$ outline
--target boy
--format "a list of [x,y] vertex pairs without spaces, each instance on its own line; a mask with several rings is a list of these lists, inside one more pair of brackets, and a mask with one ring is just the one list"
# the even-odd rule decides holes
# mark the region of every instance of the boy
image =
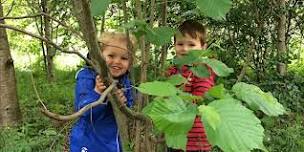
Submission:
[[[83,114],[73,127],[71,132],[70,141],[70,152],[122,152],[119,140],[119,135],[117,126],[111,105],[109,101],[105,101],[105,104],[98,106]],[[125,92],[119,89],[116,93],[121,104],[126,104],[130,107],[133,103],[133,99],[131,89],[131,83],[128,77],[128,70],[131,64],[131,57],[127,47],[128,43],[127,36],[123,33],[106,33],[104,32],[100,38],[101,47],[103,51],[101,53],[107,64],[109,71],[113,78],[119,80],[119,82],[125,88]],[[87,67],[82,69],[76,74],[75,105],[75,109],[76,111],[89,104],[99,99],[106,87],[93,69]]]
[[[191,50],[197,49],[201,50],[202,49],[206,49],[206,30],[204,26],[197,22],[192,20],[187,20],[181,24],[178,28],[179,33],[174,36],[174,45],[176,52],[176,57],[179,58],[187,54]],[[204,93],[214,85],[215,75],[210,68],[209,71],[211,76],[207,78],[202,78],[195,76],[191,70],[189,70],[189,65],[184,65],[180,70],[175,66],[169,68],[168,73],[169,76],[176,74],[180,74],[184,77],[187,78],[188,82],[184,87],[184,91],[192,94],[198,96],[203,96]],[[188,139],[186,148],[187,152],[192,152],[209,151],[211,150],[211,146],[208,141],[206,136],[204,127],[200,118],[200,116],[196,116],[192,129],[188,133],[187,137]],[[170,150],[176,152],[181,150]]]

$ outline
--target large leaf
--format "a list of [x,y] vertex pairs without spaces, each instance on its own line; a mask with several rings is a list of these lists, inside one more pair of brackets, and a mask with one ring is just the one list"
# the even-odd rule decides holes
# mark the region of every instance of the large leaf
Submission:
[[187,134],[165,134],[165,136],[166,144],[170,147],[176,149],[184,149],[184,151],[186,147],[184,146],[186,146],[185,143],[187,143]]
[[149,26],[145,21],[141,20],[134,20],[130,21],[124,25],[124,27],[130,30],[136,37],[136,38],[140,39],[139,38],[142,36],[146,34],[147,34],[150,29],[149,30]]
[[197,76],[203,78],[210,77],[210,73],[207,67],[203,65],[196,65],[198,66],[194,66],[189,69]]
[[225,14],[230,10],[232,4],[231,0],[196,0],[198,7],[204,15],[206,15],[213,18],[214,19],[223,19],[225,18]]
[[183,65],[192,65],[192,64],[200,62],[201,57],[205,57],[213,55],[215,52],[211,50],[190,50],[185,56],[178,58],[175,59],[174,62],[178,67],[181,67]]
[[150,82],[142,83],[138,86],[140,87],[134,87],[137,89],[141,92],[145,94],[157,96],[172,96],[176,95],[177,91],[177,90],[174,85],[170,84],[172,83],[157,81],[152,81],[154,82]]
[[216,129],[220,124],[220,116],[218,112],[217,112],[215,108],[214,108],[210,106],[202,105],[198,107],[200,114],[204,116],[205,120],[208,121],[208,125],[209,123],[211,127],[215,130],[216,130]]
[[284,108],[270,92],[264,92],[258,87],[254,85],[243,83],[245,82],[238,82],[240,83],[236,83],[233,87],[232,90],[238,98],[246,102],[249,106],[255,110],[257,109],[262,111],[266,114],[270,116],[277,116],[285,113],[285,109]]
[[101,15],[106,11],[108,6],[111,2],[111,0],[92,0],[91,3],[91,12],[93,16],[97,16]]
[[[171,147],[181,149],[185,149],[186,145],[186,139],[188,131],[191,129],[196,115],[196,108],[197,107],[192,104],[185,104],[182,100],[182,99],[176,96],[172,96],[174,97],[164,98],[158,98],[158,100],[154,100],[154,101],[144,108],[143,112],[149,116],[153,120],[153,124],[155,125],[157,129],[165,133],[166,139],[169,141],[166,141],[168,146]],[[180,142],[174,142],[174,140],[178,140]],[[180,139],[176,139],[177,135]]]
[[182,100],[183,98],[183,101],[191,102],[192,103],[194,101],[199,101],[203,100],[202,96],[196,96],[189,93],[185,92],[181,90],[179,90],[178,89],[177,94]]
[[263,142],[264,134],[264,130],[259,119],[254,115],[252,111],[243,106],[239,101],[230,98],[230,99],[215,100],[208,105],[208,107],[212,107],[219,114],[220,118],[220,122],[217,126],[215,131],[206,117],[207,115],[202,114],[202,121],[203,121],[209,142],[214,146],[216,145],[226,152],[249,152],[254,149],[264,149]]
[[206,93],[207,94],[212,97],[220,99],[224,98],[228,95],[226,95],[226,91],[223,84],[221,84],[219,85],[213,86],[213,87],[209,89]]
[[233,74],[233,70],[232,68],[228,68],[225,64],[220,61],[215,59],[203,58],[201,61],[201,62],[206,64],[211,67],[214,72],[215,72],[217,76],[225,77],[231,74],[232,72]]
[[177,74],[175,75],[170,76],[168,80],[166,81],[168,82],[175,86],[183,84],[187,82],[187,79],[182,76],[183,75]]
[[147,34],[146,37],[148,41],[156,45],[160,46],[170,42],[175,32],[176,31],[172,28],[168,27],[157,27],[155,28],[154,28],[147,30]]

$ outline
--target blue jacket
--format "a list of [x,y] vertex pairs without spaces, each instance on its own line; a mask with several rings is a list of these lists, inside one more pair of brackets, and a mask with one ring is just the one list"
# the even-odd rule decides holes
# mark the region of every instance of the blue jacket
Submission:
[[[73,152],[121,152],[121,145],[120,145],[118,129],[110,102],[106,101],[104,105],[100,105],[88,111],[82,115],[74,125],[71,132],[70,139],[70,151]],[[75,111],[77,111],[88,104],[93,102],[99,99],[100,95],[94,91],[96,74],[92,69],[88,68],[82,68],[76,75],[75,102]],[[120,78],[119,82],[123,85],[126,90],[125,95],[127,99],[127,106],[129,107],[133,105],[133,99],[132,94],[131,83],[128,78],[127,73]]]

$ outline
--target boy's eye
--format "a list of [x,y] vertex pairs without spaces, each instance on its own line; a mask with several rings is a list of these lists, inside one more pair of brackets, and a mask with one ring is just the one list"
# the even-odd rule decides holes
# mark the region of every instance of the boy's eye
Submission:
[[197,45],[191,43],[190,45],[189,43],[189,46],[194,47]]
[[177,43],[178,46],[182,46],[184,44],[182,43]]
[[115,56],[113,54],[109,54],[108,57],[113,58]]

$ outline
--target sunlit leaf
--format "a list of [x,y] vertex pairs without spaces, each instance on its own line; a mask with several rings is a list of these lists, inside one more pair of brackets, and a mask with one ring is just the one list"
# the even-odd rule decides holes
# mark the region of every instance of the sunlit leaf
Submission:
[[98,16],[104,14],[104,13],[107,9],[107,8],[111,2],[111,0],[92,0],[91,3],[91,12],[93,16]]
[[218,113],[220,118],[220,122],[217,126],[215,131],[207,119],[203,114],[202,116],[202,120],[204,124],[208,139],[211,144],[215,146],[216,145],[226,152],[249,152],[254,149],[264,149],[263,141],[264,135],[264,130],[259,119],[254,115],[252,111],[243,106],[239,101],[229,98],[231,99],[226,99],[216,100],[207,105],[211,107]]
[[[156,100],[152,101],[149,105],[144,108],[143,112],[149,116],[153,121],[153,123],[156,127],[159,130],[165,133],[166,139],[168,139],[167,144],[170,147],[172,147],[180,149],[185,149],[186,145],[186,137],[188,132],[192,127],[193,122],[196,115],[196,106],[192,104],[187,104],[182,101],[182,99],[176,96],[175,97],[173,96],[174,97],[164,98],[158,98],[158,100]],[[175,137],[179,137],[178,142],[173,141]]]
[[226,96],[226,92],[223,84],[218,85],[211,88],[207,91],[207,94],[215,98],[216,98],[220,99],[225,97]]
[[249,106],[255,110],[257,109],[262,111],[266,114],[270,116],[277,116],[285,113],[285,109],[284,108],[270,92],[264,92],[258,87],[254,85],[243,83],[245,82],[238,82],[240,83],[236,83],[233,87],[232,90],[236,95],[238,99],[245,101]]
[[231,0],[196,0],[198,8],[200,9],[203,14],[213,18],[214,19],[224,19],[226,14],[230,9],[232,5],[232,4]]
[[156,45],[160,46],[170,42],[175,32],[176,31],[172,28],[168,27],[157,27],[155,28],[149,29],[147,32],[147,33],[146,37],[148,41]]
[[175,86],[180,85],[187,82],[187,79],[180,75],[181,74],[178,74],[170,76],[168,80],[166,81],[168,82]]
[[207,57],[213,55],[214,55],[215,52],[211,50],[190,50],[185,56],[178,58],[175,59],[174,62],[176,65],[180,67],[180,66],[185,65],[193,65],[191,64],[196,63],[200,62],[201,57]]
[[197,76],[203,78],[210,77],[210,73],[207,67],[202,65],[196,65],[198,66],[194,66],[189,69]]
[[145,94],[159,96],[171,96],[176,95],[177,91],[177,90],[174,85],[170,84],[172,83],[158,81],[154,81],[152,82],[141,83],[138,88],[137,86],[136,89],[137,89],[141,92]]
[[205,58],[201,60],[201,62],[206,64],[215,72],[217,76],[224,77],[225,77],[231,74],[232,72],[233,74],[233,70],[232,68],[228,68],[225,64],[218,60],[214,59]]
[[216,130],[216,129],[219,125],[221,121],[219,113],[217,112],[215,108],[214,108],[210,106],[202,105],[198,107],[200,115],[203,116],[204,116],[205,120],[207,120],[211,127],[215,130]]
[[202,96],[196,96],[186,92],[179,90],[178,91],[178,96],[185,101],[191,102],[195,101],[199,101],[203,99]]
[[[186,147],[185,143],[187,143],[187,134],[165,134],[165,136],[166,144],[170,147],[176,149],[184,149],[184,151]],[[182,145],[184,146],[181,146]]]

